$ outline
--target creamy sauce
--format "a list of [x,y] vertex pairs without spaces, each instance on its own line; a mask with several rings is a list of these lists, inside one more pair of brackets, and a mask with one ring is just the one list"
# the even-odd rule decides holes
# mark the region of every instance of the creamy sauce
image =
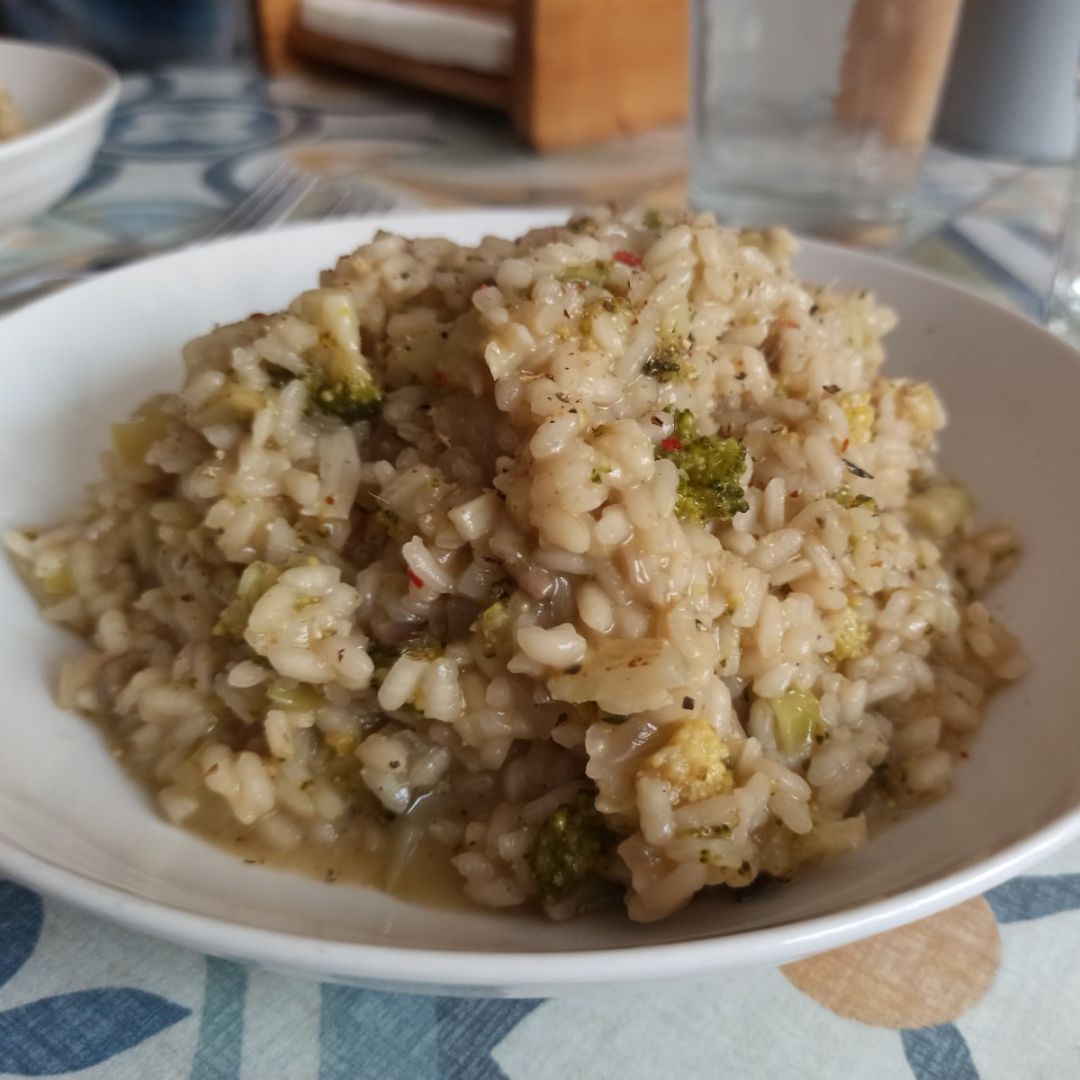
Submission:
[[385,851],[371,853],[358,829],[345,826],[336,840],[326,846],[306,840],[290,851],[276,848],[253,833],[241,834],[235,827],[220,829],[185,823],[184,827],[248,863],[302,874],[329,883],[374,887],[407,901],[443,909],[464,910],[486,910],[469,900],[463,893],[463,880],[450,861],[454,850],[428,837],[422,838],[391,889],[386,888],[386,874],[389,858]]
[[[450,861],[460,847],[441,843],[425,832],[391,884],[387,880],[393,849],[393,831],[379,822],[384,841],[380,850],[371,850],[371,823],[378,819],[373,797],[370,808],[347,810],[344,821],[337,823],[337,836],[329,843],[319,843],[305,836],[296,847],[284,848],[269,842],[252,829],[238,822],[222,798],[208,791],[199,792],[200,808],[176,828],[182,828],[249,864],[298,873],[328,883],[372,887],[406,901],[442,909],[481,911],[491,910],[471,901],[463,892],[464,880]],[[152,812],[161,815],[156,798],[159,783],[132,766],[122,739],[98,715],[82,713],[101,734],[125,775],[149,794]]]

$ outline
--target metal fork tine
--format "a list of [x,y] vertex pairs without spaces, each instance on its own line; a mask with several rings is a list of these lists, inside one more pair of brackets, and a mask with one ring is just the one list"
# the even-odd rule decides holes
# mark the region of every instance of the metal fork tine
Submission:
[[260,181],[228,211],[212,224],[199,238],[203,241],[240,232],[266,222],[280,220],[296,203],[314,182],[314,178],[301,173],[288,165],[280,165]]
[[287,170],[285,166],[278,166],[257,182],[255,186],[235,203],[223,214],[216,218],[201,235],[200,239],[207,239],[235,231],[237,222],[242,222],[252,206],[259,206],[268,198],[274,197],[285,177]]
[[348,188],[341,192],[326,210],[324,216],[339,216],[373,214],[389,209],[394,205],[392,201],[374,190],[362,188]]
[[357,202],[357,192],[352,189],[345,189],[338,192],[331,202],[322,212],[322,216],[327,217],[344,216],[352,211]]
[[310,174],[298,172],[285,180],[275,197],[266,201],[257,211],[253,208],[249,210],[238,231],[252,228],[258,225],[272,226],[282,222],[303,198],[316,184],[316,178]]
[[348,188],[341,193],[328,209],[327,216],[346,216],[352,214],[367,213],[373,202],[373,193],[362,189]]

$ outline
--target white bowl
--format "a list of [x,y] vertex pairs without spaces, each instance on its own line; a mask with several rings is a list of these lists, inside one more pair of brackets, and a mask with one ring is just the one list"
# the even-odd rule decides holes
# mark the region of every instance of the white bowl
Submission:
[[119,78],[110,68],[97,60],[68,50],[0,39],[0,84],[7,89],[27,128],[23,134],[0,144],[0,231],[40,215],[61,200],[83,176],[104,136],[106,122],[119,94]]
[[[995,700],[950,796],[911,815],[856,854],[739,904],[707,896],[669,920],[642,927],[615,910],[559,925],[520,915],[426,909],[368,890],[248,865],[161,821],[142,792],[124,777],[92,726],[53,705],[50,690],[57,658],[76,647],[68,636],[44,624],[10,567],[0,564],[0,689],[0,868],[30,885],[118,921],[209,952],[386,988],[464,993],[548,995],[571,988],[684,976],[790,960],[920,918],[986,889],[1080,833],[1080,742],[1075,734],[1080,580],[1076,560],[1080,507],[1072,491],[1080,449],[1080,365],[1073,350],[1032,324],[968,293],[906,268],[831,247],[807,244],[800,261],[806,276],[872,289],[901,312],[901,324],[890,340],[889,369],[934,380],[953,412],[944,445],[945,465],[970,482],[987,516],[1009,513],[1022,529],[1027,553],[993,602],[1036,659],[1034,674]],[[0,355],[7,361],[0,405],[0,526],[40,522],[63,512],[97,470],[95,452],[106,443],[108,424],[153,389],[178,385],[178,345],[213,324],[281,305],[315,280],[317,271],[385,225],[403,232],[473,241],[485,233],[512,235],[551,215],[503,211],[331,222],[241,238],[149,261],[73,288],[0,320]]]

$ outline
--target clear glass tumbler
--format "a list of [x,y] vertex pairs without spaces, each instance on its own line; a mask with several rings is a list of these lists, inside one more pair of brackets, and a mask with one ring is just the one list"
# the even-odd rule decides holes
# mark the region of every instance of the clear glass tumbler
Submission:
[[1044,312],[1045,320],[1051,330],[1063,337],[1075,346],[1080,347],[1080,160],[1074,166],[1068,187],[1061,239],[1056,270]]
[[940,95],[962,0],[693,0],[692,49],[692,131],[690,191],[694,206],[716,212],[720,219],[747,226],[783,224],[804,232],[870,244],[887,241],[905,215]]

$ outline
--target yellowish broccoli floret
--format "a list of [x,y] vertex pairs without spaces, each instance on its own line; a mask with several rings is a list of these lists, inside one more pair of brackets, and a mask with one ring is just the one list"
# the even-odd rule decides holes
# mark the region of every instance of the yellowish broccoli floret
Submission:
[[835,644],[830,657],[835,663],[862,658],[869,653],[870,628],[858,616],[853,607],[847,606],[838,616],[834,631]]
[[324,735],[324,740],[333,752],[339,757],[344,757],[351,755],[357,744],[357,738],[349,733],[332,732]]
[[909,421],[917,434],[932,434],[942,429],[947,421],[944,409],[934,390],[929,384],[921,382],[904,383],[900,388],[897,399],[897,408],[899,416]]
[[497,583],[493,590],[494,601],[479,614],[470,629],[479,635],[484,657],[491,658],[510,650],[513,644],[511,634],[513,619],[508,602],[514,588],[513,582],[508,579]]
[[304,378],[312,408],[337,416],[347,423],[353,423],[376,412],[381,404],[382,393],[361,350],[359,322],[355,307],[347,292],[322,289],[306,292],[294,302],[293,309],[298,316],[313,325],[319,332],[318,344],[306,354],[312,368]]
[[642,770],[668,783],[676,794],[676,804],[697,802],[731,790],[733,786],[733,776],[727,765],[730,749],[704,717],[693,717],[680,724],[666,745],[647,759]]
[[838,401],[848,421],[848,436],[851,445],[857,446],[867,443],[872,436],[876,415],[876,411],[870,400],[870,394],[864,391],[845,393]]

